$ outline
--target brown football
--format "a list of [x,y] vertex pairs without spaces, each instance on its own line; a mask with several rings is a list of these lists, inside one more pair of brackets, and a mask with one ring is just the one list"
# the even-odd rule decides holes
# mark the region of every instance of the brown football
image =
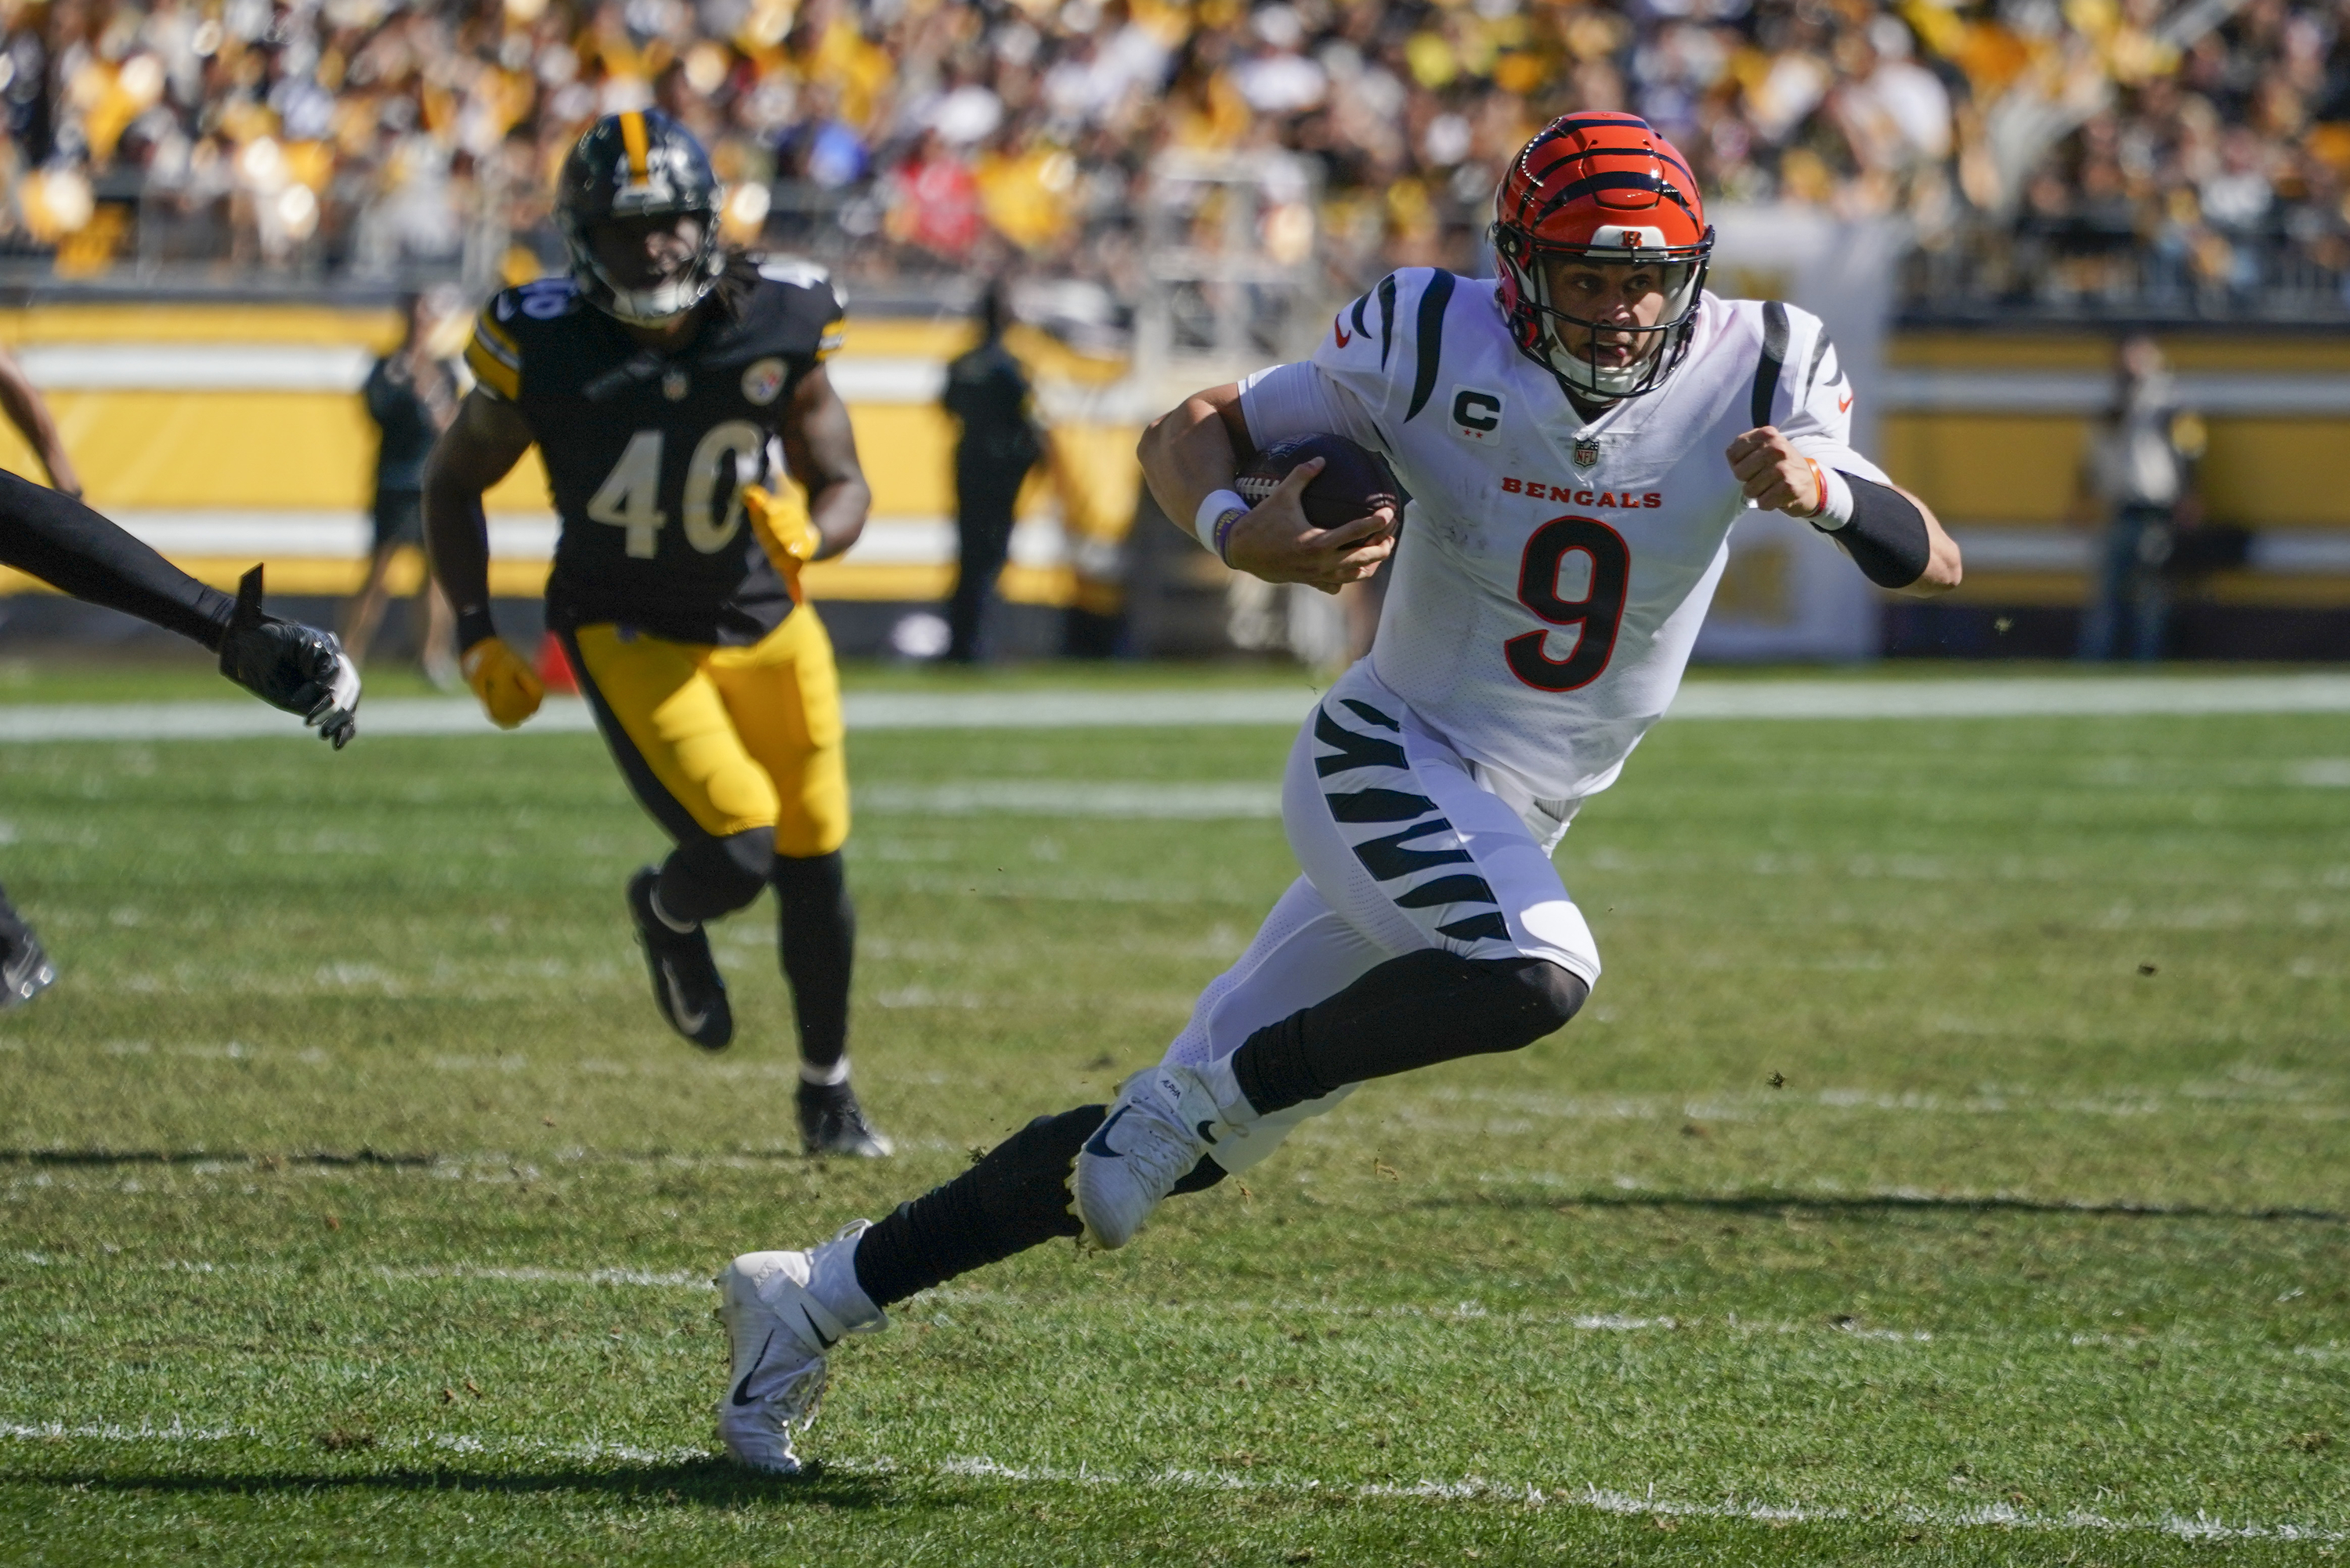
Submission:
[[1303,491],[1302,504],[1308,521],[1321,528],[1337,527],[1368,515],[1383,506],[1400,514],[1401,491],[1383,457],[1342,436],[1326,433],[1291,439],[1272,445],[1243,466],[1233,488],[1253,506],[1262,503],[1297,465],[1316,456],[1325,460],[1325,468]]

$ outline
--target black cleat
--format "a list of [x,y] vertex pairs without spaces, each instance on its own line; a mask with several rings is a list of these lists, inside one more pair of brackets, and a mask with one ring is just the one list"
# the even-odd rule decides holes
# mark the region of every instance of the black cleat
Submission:
[[842,1155],[876,1158],[892,1156],[895,1147],[889,1138],[868,1123],[852,1088],[847,1082],[835,1085],[814,1085],[803,1082],[797,1087],[796,1103],[805,1151],[808,1156]]
[[698,925],[689,931],[678,932],[653,911],[652,896],[660,873],[649,866],[631,877],[627,889],[628,906],[649,965],[656,1002],[663,1017],[677,1033],[698,1046],[712,1051],[723,1049],[732,1041],[733,1023],[725,984],[714,962],[705,930]]
[[34,933],[26,929],[16,940],[0,940],[0,1012],[22,1006],[56,981],[57,973]]

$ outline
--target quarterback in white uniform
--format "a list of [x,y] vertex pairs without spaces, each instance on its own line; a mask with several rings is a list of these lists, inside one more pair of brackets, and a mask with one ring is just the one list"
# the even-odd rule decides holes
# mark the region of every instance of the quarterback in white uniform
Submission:
[[[1957,585],[1959,555],[1929,510],[1849,446],[1852,387],[1816,318],[1781,305],[1719,299],[1703,289],[1712,239],[1685,161],[1636,117],[1584,113],[1555,121],[1521,152],[1496,197],[1494,279],[1408,268],[1341,311],[1313,358],[1193,396],[1150,428],[1140,454],[1156,498],[1236,569],[1334,590],[1396,560],[1373,653],[1340,679],[1303,726],[1284,774],[1284,823],[1302,871],[1234,966],[1209,985],[1161,1063],[1127,1081],[1115,1102],[1039,1117],[951,1181],[814,1250],[743,1253],[719,1278],[734,1359],[719,1434],[739,1460],[774,1471],[797,1469],[791,1432],[811,1417],[830,1347],[842,1334],[880,1327],[891,1302],[1059,1235],[1122,1247],[1168,1195],[1202,1189],[1263,1158],[1303,1117],[1326,1110],[1360,1083],[1469,1054],[1518,1049],[1567,1023],[1601,974],[1596,944],[1549,857],[1583,799],[1613,783],[1640,736],[1669,708],[1726,558],[1729,530],[1750,506],[1810,519],[1881,587],[1925,595]],[[1305,462],[1253,509],[1231,489],[1242,460],[1294,436],[1336,433],[1385,455],[1410,498],[1401,519],[1381,511],[1338,529],[1309,524],[1298,499],[1321,465]]]

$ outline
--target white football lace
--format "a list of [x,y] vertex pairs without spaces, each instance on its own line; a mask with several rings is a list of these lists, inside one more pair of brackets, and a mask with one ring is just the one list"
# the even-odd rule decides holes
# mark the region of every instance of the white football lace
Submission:
[[1134,1110],[1166,1130],[1138,1140],[1136,1147],[1127,1151],[1127,1158],[1139,1165],[1162,1197],[1197,1164],[1199,1150],[1198,1136],[1182,1122],[1180,1093],[1170,1112],[1157,1103],[1158,1096],[1133,1102]]

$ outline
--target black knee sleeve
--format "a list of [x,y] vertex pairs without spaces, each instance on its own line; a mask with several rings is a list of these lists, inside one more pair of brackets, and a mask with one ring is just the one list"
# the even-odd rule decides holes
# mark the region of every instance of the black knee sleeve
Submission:
[[700,921],[732,912],[749,904],[766,883],[775,858],[773,828],[758,827],[722,837],[700,837],[681,845],[662,864],[657,892],[661,909],[678,921]]
[[1091,1106],[1035,1119],[956,1178],[894,1210],[866,1233],[855,1255],[858,1282],[876,1304],[884,1306],[951,1278],[1056,1238],[1080,1235],[1083,1225],[1070,1211],[1069,1179],[1076,1153],[1106,1116],[1106,1106]]
[[778,956],[793,996],[803,1061],[818,1067],[831,1067],[846,1053],[855,939],[855,910],[847,889],[842,855],[837,851],[814,857],[774,857],[770,876],[778,896]]
[[1469,960],[1441,950],[1425,950],[1382,962],[1339,993],[1254,1033],[1233,1056],[1233,1070],[1242,1092],[1256,1113],[1264,1115],[1333,1093],[1339,1087],[1464,1056],[1521,1049],[1570,1022],[1588,996],[1588,984],[1559,965],[1539,959]]

